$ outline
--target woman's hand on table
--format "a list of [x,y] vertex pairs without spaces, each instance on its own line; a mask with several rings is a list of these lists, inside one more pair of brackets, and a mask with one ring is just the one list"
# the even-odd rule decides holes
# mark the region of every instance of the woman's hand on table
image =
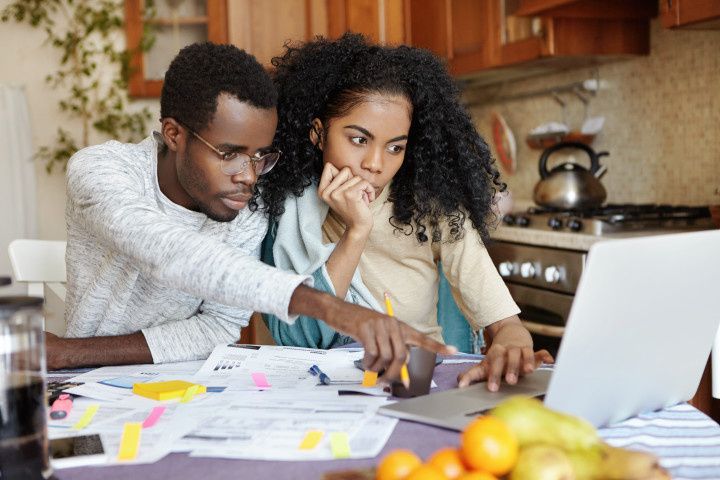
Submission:
[[461,373],[458,377],[458,386],[462,387],[486,380],[489,391],[497,391],[503,377],[508,384],[516,384],[519,377],[532,372],[543,363],[549,364],[554,363],[554,357],[546,350],[532,351],[531,347],[525,347],[494,345],[489,348],[484,359],[478,364]]
[[529,332],[523,325],[516,314],[487,326],[486,330],[490,338],[490,346],[482,362],[459,375],[458,380],[460,388],[480,381],[487,380],[487,386],[490,391],[498,391],[503,376],[507,384],[516,384],[519,378],[534,371],[542,362],[549,363],[555,363],[553,358],[545,349],[533,353],[533,343]]

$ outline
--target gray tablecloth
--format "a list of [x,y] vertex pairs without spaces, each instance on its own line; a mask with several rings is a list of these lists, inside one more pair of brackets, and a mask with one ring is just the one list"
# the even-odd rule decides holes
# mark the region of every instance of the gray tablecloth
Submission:
[[[377,464],[380,458],[393,449],[407,448],[425,458],[437,449],[458,444],[460,434],[456,432],[410,422],[400,421],[379,457],[374,459],[307,462],[254,461],[205,458],[191,458],[186,454],[172,454],[153,464],[132,466],[88,467],[56,471],[56,477],[60,480],[104,480],[125,479],[148,480],[157,479],[168,480],[191,479],[213,480],[228,479],[316,479],[329,471],[371,467]],[[674,478],[689,478],[720,479],[720,425],[686,403],[663,411],[645,414],[609,428],[601,429],[600,434],[609,442],[615,445],[648,450],[659,455],[664,466],[669,468]],[[455,386],[457,374],[467,368],[470,364],[442,364],[436,368],[434,379],[438,386],[434,391],[444,390]]]

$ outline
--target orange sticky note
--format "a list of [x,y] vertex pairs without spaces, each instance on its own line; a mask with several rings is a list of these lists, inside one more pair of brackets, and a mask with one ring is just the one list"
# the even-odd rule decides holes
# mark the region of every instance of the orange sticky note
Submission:
[[303,439],[300,444],[299,449],[303,450],[307,450],[314,449],[319,443],[323,437],[324,433],[321,431],[309,431]]
[[362,385],[364,387],[374,387],[376,384],[378,376],[378,374],[379,373],[367,370],[364,373]]

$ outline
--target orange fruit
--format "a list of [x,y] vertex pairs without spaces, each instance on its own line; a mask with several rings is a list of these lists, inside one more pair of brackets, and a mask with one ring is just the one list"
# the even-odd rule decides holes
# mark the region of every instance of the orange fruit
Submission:
[[433,466],[445,474],[446,477],[450,479],[455,479],[467,471],[466,470],[459,449],[449,447],[440,449],[435,452],[426,460],[426,464]]
[[483,416],[472,422],[461,434],[461,451],[464,462],[473,469],[479,469],[497,476],[502,476],[509,472],[515,464],[518,456],[518,442],[515,436],[506,423],[497,418],[489,416]]
[[391,452],[384,457],[379,464],[376,471],[376,480],[403,480],[414,470],[422,464],[421,459],[411,451],[403,449],[399,449]]
[[416,468],[410,475],[405,478],[405,480],[448,480],[448,478],[440,471],[436,468],[430,465],[424,464]]
[[468,472],[460,476],[455,480],[499,480],[495,476],[489,473],[481,471],[471,471],[473,472]]

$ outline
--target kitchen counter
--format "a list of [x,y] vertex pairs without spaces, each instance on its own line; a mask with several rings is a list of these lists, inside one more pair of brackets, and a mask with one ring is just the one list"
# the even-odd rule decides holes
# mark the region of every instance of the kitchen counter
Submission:
[[503,241],[548,247],[582,251],[588,251],[593,244],[597,242],[653,235],[680,233],[679,231],[666,230],[647,230],[635,232],[608,233],[601,236],[570,232],[542,230],[512,226],[500,225],[489,233],[492,240]]

